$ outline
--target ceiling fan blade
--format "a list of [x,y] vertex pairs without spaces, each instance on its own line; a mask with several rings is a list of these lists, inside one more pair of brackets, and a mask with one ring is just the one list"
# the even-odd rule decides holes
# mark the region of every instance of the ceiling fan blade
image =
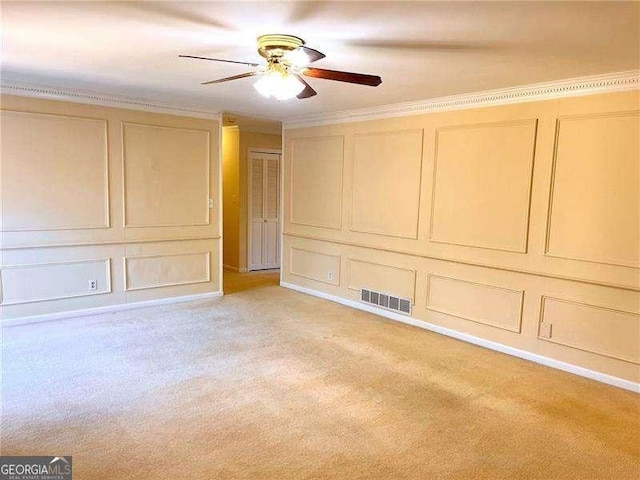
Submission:
[[301,75],[296,74],[295,76],[305,85],[305,89],[300,93],[297,96],[298,99],[303,99],[312,97],[318,94],[317,93],[317,92],[305,81]]
[[197,56],[187,55],[178,55],[178,57],[183,58],[187,58],[205,60],[213,61],[230,63],[246,65],[254,67],[258,67],[260,65],[256,63],[237,61],[222,59],[213,58]]
[[326,57],[326,55],[314,49],[304,46],[300,46],[297,50],[302,50],[307,56],[309,58],[309,62],[311,63]]
[[220,79],[204,82],[200,84],[202,85],[206,85],[220,83],[224,82],[243,78],[250,77],[257,75],[261,72],[250,72]]
[[309,67],[301,69],[301,73],[310,77],[319,78],[338,81],[364,85],[373,86],[377,86],[382,83],[382,79],[378,76],[331,70]]

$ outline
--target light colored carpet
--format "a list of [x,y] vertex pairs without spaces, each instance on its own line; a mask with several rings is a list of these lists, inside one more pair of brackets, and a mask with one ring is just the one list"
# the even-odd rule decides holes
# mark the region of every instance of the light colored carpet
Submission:
[[640,479],[640,396],[275,286],[266,286],[218,299],[4,329],[2,397],[2,453],[6,455],[73,455],[75,480],[212,479],[392,479]]

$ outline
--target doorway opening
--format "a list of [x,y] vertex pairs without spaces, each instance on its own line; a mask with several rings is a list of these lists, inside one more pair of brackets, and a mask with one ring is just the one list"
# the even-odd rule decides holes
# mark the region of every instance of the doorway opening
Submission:
[[282,137],[282,127],[281,122],[224,113],[222,134],[223,218],[223,291],[227,294],[262,286],[279,284],[281,259],[280,250],[282,231],[281,207]]

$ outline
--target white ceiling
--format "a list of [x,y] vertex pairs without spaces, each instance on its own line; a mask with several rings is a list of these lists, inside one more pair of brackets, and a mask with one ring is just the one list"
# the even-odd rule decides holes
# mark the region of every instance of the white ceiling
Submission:
[[[199,110],[225,111],[280,120],[304,115],[426,99],[640,68],[640,2],[629,2],[215,2],[1,2],[2,25],[2,82],[27,82],[56,87],[81,89]],[[325,53],[327,57],[313,64],[317,67],[380,75],[384,83],[376,88],[310,78],[309,82],[319,94],[311,99],[280,102],[260,97],[251,86],[255,79],[249,78],[217,85],[201,86],[199,82],[246,72],[251,67],[178,58],[178,53],[250,61],[261,60],[256,51],[255,37],[267,33],[288,33],[304,38],[308,45]]]

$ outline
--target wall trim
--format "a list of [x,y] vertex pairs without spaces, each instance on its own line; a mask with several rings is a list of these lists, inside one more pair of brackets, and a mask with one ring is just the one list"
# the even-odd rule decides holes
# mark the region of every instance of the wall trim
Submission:
[[640,394],[640,383],[635,382],[592,370],[568,363],[485,339],[444,327],[403,315],[369,306],[365,304],[305,287],[300,286],[286,282],[281,282],[279,286],[334,302],[424,329],[493,350],[577,375]]
[[[353,263],[361,263],[370,265],[398,270],[411,273],[412,275],[411,295],[406,297],[403,295],[398,295],[399,292],[396,292],[392,295],[398,296],[402,296],[406,298],[410,298],[413,304],[415,304],[416,296],[416,292],[417,270],[408,268],[365,260],[361,258],[355,258],[352,256],[348,256],[346,267],[347,275],[346,288],[352,291],[360,292],[361,287],[352,284]],[[381,292],[385,294],[390,292]],[[377,290],[374,287],[373,290]]]
[[97,92],[88,90],[48,86],[39,84],[9,80],[5,80],[0,83],[0,94],[12,95],[64,101],[86,104],[146,111],[150,112],[216,120],[220,120],[220,112],[216,110],[198,110],[160,103],[145,99]]
[[555,254],[550,250],[553,222],[553,214],[554,198],[556,183],[556,173],[558,165],[558,151],[562,126],[563,122],[588,120],[595,119],[607,119],[625,117],[635,117],[640,116],[640,112],[636,111],[622,110],[622,111],[565,116],[559,116],[556,121],[552,160],[551,165],[551,172],[548,189],[549,193],[545,221],[545,227],[544,256],[568,260],[601,264],[616,267],[640,268],[640,262],[631,260],[596,257],[578,257],[567,256],[560,254]]
[[[351,174],[351,202],[348,223],[348,231],[386,237],[414,240],[419,240],[420,214],[420,207],[423,197],[422,189],[424,180],[422,175],[425,164],[425,128],[414,128],[386,131],[360,132],[354,134],[351,143],[352,157],[350,170]],[[390,231],[388,226],[380,229],[370,228],[358,221],[356,204],[364,203],[357,194],[357,181],[361,171],[359,167],[358,140],[363,138],[386,137],[384,143],[390,142],[390,137],[397,137],[416,134],[420,136],[419,145],[419,157],[417,167],[417,198],[410,203],[416,206],[415,217],[411,223],[411,232]],[[366,169],[371,169],[370,162],[365,159]],[[411,140],[405,139],[405,144],[409,144]],[[407,186],[405,190],[409,191],[413,189]],[[396,164],[395,169],[401,168]],[[343,165],[344,163],[344,149],[343,151]],[[343,182],[343,195],[344,193],[344,180]],[[387,158],[385,163],[390,163]],[[405,171],[409,168],[404,166]]]
[[218,291],[199,294],[188,295],[158,299],[98,307],[38,315],[21,317],[3,320],[1,323],[2,327],[18,326],[43,322],[108,313],[130,310],[155,306],[166,305],[223,297],[223,291]]
[[108,240],[97,242],[84,241],[65,243],[54,243],[31,244],[19,245],[21,244],[0,246],[0,251],[38,249],[63,247],[101,246],[139,244],[144,243],[157,243],[180,242],[194,241],[211,240],[221,240],[221,235],[214,236],[201,236],[191,237],[169,238],[128,239],[116,240]]
[[[339,286],[343,263],[342,259],[342,255],[338,254],[339,255],[328,253],[320,252],[298,247],[290,246],[289,251],[288,273],[298,277],[334,286]],[[310,254],[328,257],[332,257],[338,261],[338,268],[334,279],[330,280],[323,278],[317,278],[309,276],[293,271],[293,257],[294,251],[305,252]]]
[[[19,264],[3,265],[0,261],[0,306],[2,307],[32,303],[38,303],[42,302],[100,295],[112,294],[112,284],[111,279],[112,275],[111,258],[96,258],[98,259],[75,260],[39,263]],[[89,264],[94,263],[102,263],[105,268],[105,280],[106,288],[93,291],[85,291],[67,295],[38,298],[27,300],[20,300],[9,302],[5,302],[4,295],[4,291],[2,291],[2,271],[30,268],[43,268],[50,267]]]
[[283,232],[284,236],[355,247],[366,249],[410,256],[460,264],[484,268],[488,268],[520,274],[534,275],[546,278],[569,281],[591,285],[609,287],[624,290],[640,292],[640,286],[614,283],[603,281],[557,274],[552,272],[544,272],[524,269],[520,267],[516,267],[487,263],[478,262],[474,260],[457,259],[452,257],[441,257],[431,254],[406,250],[392,249],[366,244],[361,244],[346,240],[326,238],[312,235],[302,234],[291,232]]
[[[120,125],[122,180],[121,178],[122,194],[122,204],[123,226],[124,229],[179,227],[211,226],[211,208],[210,204],[211,198],[211,163],[212,159],[211,152],[211,131],[208,129],[198,129],[157,125],[149,123],[145,123],[121,121]],[[206,195],[201,204],[205,206],[206,213],[204,222],[196,223],[140,224],[129,223],[128,207],[129,203],[128,199],[127,164],[127,145],[126,136],[127,127],[149,129],[176,130],[188,132],[197,132],[206,134],[206,153],[203,159],[206,171]],[[220,164],[223,157],[218,157]],[[220,143],[222,138],[219,135]]]
[[[325,135],[318,137],[309,137],[295,138],[291,140],[288,150],[283,150],[284,154],[283,159],[287,159],[287,154],[290,158],[288,162],[289,180],[287,183],[289,193],[288,200],[288,223],[294,225],[307,226],[341,231],[343,227],[344,221],[343,209],[344,205],[344,190],[345,148],[345,135]],[[340,193],[339,218],[337,223],[329,223],[322,224],[311,221],[302,221],[294,219],[293,199],[295,194],[294,183],[295,168],[294,155],[296,142],[313,140],[312,141],[332,139],[331,140],[339,138],[341,142],[341,153],[340,170],[342,173],[340,180]],[[285,180],[285,168],[282,168],[283,174],[282,178],[283,182],[283,195],[288,192],[284,190]],[[284,214],[285,197],[283,196],[282,206],[283,204],[282,213]],[[287,220],[283,215],[283,228]],[[283,137],[283,147],[284,145],[284,135]],[[287,233],[283,231],[283,235]]]
[[[124,256],[123,259],[124,285],[124,291],[129,292],[149,289],[164,288],[173,286],[190,285],[194,284],[207,283],[211,282],[211,250],[206,251],[188,252],[148,255],[140,255]],[[133,260],[174,257],[192,255],[201,255],[204,254],[206,258],[206,277],[203,279],[169,283],[162,283],[136,287],[130,287],[130,277],[128,270],[129,262]]]
[[103,230],[111,228],[111,222],[110,205],[111,201],[109,193],[111,187],[109,175],[110,170],[109,165],[109,147],[108,120],[105,118],[101,118],[53,113],[33,112],[0,108],[0,112],[4,115],[14,115],[25,118],[43,118],[52,121],[59,121],[70,120],[78,122],[97,123],[101,124],[101,143],[103,143],[101,150],[101,162],[103,170],[102,200],[103,204],[103,221],[92,225],[74,225],[60,226],[30,225],[27,227],[19,227],[7,225],[6,221],[2,232],[13,233],[48,232],[85,230]]
[[[603,311],[615,314],[636,317],[640,322],[640,314],[626,310],[622,310],[585,302],[573,299],[548,295],[543,294],[540,299],[540,311],[538,321],[539,326],[543,323],[553,323],[553,321],[545,322],[546,306],[547,302],[557,302],[582,307],[587,307],[596,310]],[[546,338],[540,335],[540,330],[538,330],[537,338],[542,341],[553,343],[571,348],[606,357],[634,364],[640,366],[640,358],[635,358],[604,351],[569,341],[561,341],[554,337]]]
[[331,124],[417,115],[441,111],[448,111],[544,100],[601,93],[607,93],[631,90],[640,88],[640,69],[599,75],[587,76],[515,87],[441,97],[412,102],[408,102],[372,107],[293,117],[283,122],[283,129],[289,129]]
[[[435,128],[432,183],[431,202],[429,214],[429,224],[428,241],[443,244],[522,254],[527,254],[529,247],[529,227],[530,223],[533,188],[533,182],[536,152],[536,141],[538,134],[538,118],[455,125]],[[526,199],[526,207],[524,213],[524,227],[521,233],[521,246],[515,248],[511,247],[486,244],[457,242],[451,239],[437,239],[434,235],[436,214],[436,206],[442,202],[437,202],[438,184],[438,167],[440,151],[440,146],[442,142],[441,135],[447,132],[476,130],[488,128],[519,127],[517,126],[526,126],[531,127],[529,134],[531,135],[530,142],[527,146],[528,172]],[[440,161],[440,171],[442,171],[442,161]]]
[[[425,309],[431,311],[477,323],[483,325],[492,327],[520,334],[522,333],[522,329],[524,305],[524,300],[525,290],[521,289],[517,289],[469,280],[456,277],[427,273],[426,278],[426,300]],[[505,291],[518,294],[519,298],[519,309],[517,321],[517,328],[509,328],[509,327],[484,321],[479,318],[475,318],[464,316],[460,314],[430,306],[432,287],[431,278],[437,278],[464,284],[469,284],[492,289]]]

